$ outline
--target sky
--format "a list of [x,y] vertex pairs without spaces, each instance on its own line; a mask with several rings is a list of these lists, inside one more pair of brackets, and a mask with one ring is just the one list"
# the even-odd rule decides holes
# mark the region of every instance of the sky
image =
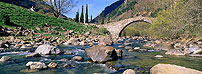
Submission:
[[[73,1],[77,1],[76,5],[70,12],[63,14],[67,16],[67,17],[74,18],[75,18],[76,14],[76,13],[78,10],[79,8],[79,13],[81,13],[82,7],[82,5],[86,5],[87,3],[88,5],[89,14],[88,15],[90,20],[90,17],[92,14],[93,18],[94,18],[100,14],[104,9],[107,5],[108,6],[117,1],[118,0],[75,0]],[[85,14],[85,9],[86,7],[84,6],[84,16]]]

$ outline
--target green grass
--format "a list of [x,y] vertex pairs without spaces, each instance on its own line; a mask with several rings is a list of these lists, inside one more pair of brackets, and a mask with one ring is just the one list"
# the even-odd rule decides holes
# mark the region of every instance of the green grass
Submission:
[[13,25],[5,24],[4,19],[5,21],[5,17],[1,17],[6,15],[10,19],[9,22],[19,26],[23,26],[24,28],[36,30],[35,28],[38,27],[42,29],[43,31],[43,28],[42,28],[46,23],[52,26],[52,27],[56,27],[56,29],[54,30],[61,31],[62,31],[61,27],[63,26],[65,29],[69,30],[73,30],[77,32],[82,33],[86,32],[93,28],[94,27],[88,26],[84,26],[77,23],[73,22],[58,18],[55,18],[55,17],[42,14],[36,12],[30,11],[28,9],[14,5],[1,2],[0,3],[0,14],[1,18],[0,16],[1,22],[0,20],[0,25],[5,26],[3,27],[16,28]]

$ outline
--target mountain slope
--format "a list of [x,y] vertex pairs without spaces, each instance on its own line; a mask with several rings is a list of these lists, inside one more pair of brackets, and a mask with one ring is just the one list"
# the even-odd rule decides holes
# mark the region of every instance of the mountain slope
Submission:
[[[107,22],[111,22],[118,21],[129,18],[138,16],[142,15],[140,16],[155,17],[156,17],[157,12],[163,9],[165,9],[171,5],[172,4],[172,0],[125,0],[125,2],[123,3],[118,7],[108,14],[104,16],[105,23]],[[94,21],[100,24],[101,22],[101,18],[102,18],[100,14],[99,16],[94,19]],[[111,5],[109,6],[113,7],[113,5]]]
[[0,2],[0,13],[1,17],[0,15],[1,22],[0,20],[0,25],[7,26],[12,26],[10,27],[15,26],[13,27],[17,26],[21,26],[25,28],[30,29],[36,30],[36,26],[37,27],[41,28],[42,31],[43,29],[42,27],[46,25],[52,25],[50,26],[55,27],[55,30],[62,31],[61,27],[63,27],[68,30],[73,30],[79,32],[84,32],[88,30],[89,28],[87,27],[74,22],[64,20],[64,19],[57,18],[42,14],[31,11],[28,10],[28,9],[14,5],[6,3]]
[[114,3],[109,6],[108,6],[103,10],[101,14],[94,19],[94,22],[99,22],[100,19],[101,21],[102,15],[103,12],[105,17],[107,15],[117,8],[122,4],[123,4],[125,0],[120,0]]

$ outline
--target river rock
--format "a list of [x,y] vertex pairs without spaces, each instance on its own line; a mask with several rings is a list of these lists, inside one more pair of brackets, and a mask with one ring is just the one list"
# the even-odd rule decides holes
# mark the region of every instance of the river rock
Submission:
[[128,50],[130,49],[134,49],[130,46],[125,46],[127,47],[123,47]]
[[66,64],[62,66],[66,68],[72,67],[72,65],[70,64]]
[[33,62],[31,61],[29,62],[25,65],[31,68],[29,69],[38,69],[38,70],[47,68],[48,67],[44,64],[46,63],[38,62]]
[[126,70],[121,74],[136,74],[134,70],[130,69],[128,69]]
[[155,58],[162,58],[164,56],[160,55],[156,55]]
[[34,53],[32,54],[24,56],[28,58],[29,57],[38,57],[42,56],[38,53]]
[[166,42],[162,42],[158,44],[157,43],[154,47],[155,50],[170,50],[172,47],[172,42],[168,41]]
[[195,57],[202,57],[202,55],[198,54],[191,54],[188,56]]
[[73,53],[69,51],[65,51],[64,54],[69,55],[73,54]]
[[122,45],[117,46],[120,48],[121,48],[125,47]]
[[169,50],[164,54],[169,55],[173,55],[180,56],[184,56],[186,54],[181,50],[176,49],[173,49]]
[[71,59],[74,61],[82,61],[83,59],[84,58],[80,56],[76,56]]
[[201,54],[202,53],[202,49],[201,49],[194,51],[193,54]]
[[109,74],[107,73],[92,73],[95,74]]
[[39,46],[35,51],[34,53],[38,53],[44,55],[52,55],[56,54],[56,55],[61,53],[60,49],[59,49],[56,47],[52,45],[48,42],[44,43],[44,44]]
[[2,56],[0,60],[0,62],[2,62],[10,60],[10,57],[6,56]]
[[178,50],[183,49],[186,47],[183,43],[182,43],[176,43],[175,45],[174,43],[174,48],[176,49],[180,49]]
[[129,46],[133,44],[131,43],[124,43],[125,46]]
[[122,57],[122,53],[123,53],[121,49],[115,49],[116,53],[118,57]]
[[71,37],[73,38],[71,38],[66,42],[62,44],[67,45],[77,45],[74,43],[77,43],[78,46],[78,43],[77,42],[80,40],[77,38]]
[[141,52],[149,51],[146,49],[136,49],[136,51]]
[[95,45],[90,48],[85,49],[85,51],[89,58],[94,62],[103,63],[107,61],[114,60],[118,58],[116,52],[114,48],[110,46],[99,45]]
[[51,62],[51,63],[48,64],[48,67],[51,68],[55,68],[59,65],[56,63]]
[[157,45],[156,44],[154,41],[148,41],[147,43],[143,45],[144,47],[153,48]]
[[197,70],[192,69],[179,66],[175,65],[167,64],[158,64],[154,66],[150,69],[150,74],[202,74],[202,72]]
[[98,42],[98,45],[112,45],[113,41],[112,40],[110,37],[101,37]]

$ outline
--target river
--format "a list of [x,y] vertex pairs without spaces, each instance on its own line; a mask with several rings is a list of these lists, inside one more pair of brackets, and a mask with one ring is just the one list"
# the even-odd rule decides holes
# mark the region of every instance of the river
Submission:
[[[32,53],[24,51],[8,52],[4,52],[0,53],[0,57],[4,56],[8,56],[12,58],[12,61],[11,61],[0,63],[0,74],[86,74],[101,73],[118,74],[122,74],[123,71],[127,69],[134,69],[137,73],[138,74],[149,74],[149,71],[151,67],[155,65],[160,63],[169,64],[173,64],[181,66],[198,70],[202,71],[202,58],[197,57],[179,56],[174,56],[164,55],[165,51],[157,51],[137,52],[128,52],[126,49],[122,48],[118,48],[118,45],[123,45],[124,41],[121,41],[120,44],[114,44],[112,45],[113,47],[118,49],[122,49],[123,53],[123,54],[122,58],[118,59],[119,60],[109,62],[106,64],[100,64],[89,62],[84,50],[89,47],[91,46],[61,46],[57,47],[63,50],[73,52],[73,54],[71,55],[64,55],[66,54],[58,55],[52,55],[40,57],[25,58],[24,56]],[[36,71],[32,71],[28,70],[28,67],[26,67],[26,63],[30,61],[40,61],[45,63],[46,65],[51,62],[59,63],[59,67],[54,69],[50,69],[50,68],[43,70]],[[134,44],[130,45],[133,47],[139,47],[143,48],[142,45],[142,41],[135,40],[137,41],[129,41]],[[81,56],[85,59],[81,62],[71,61],[72,56],[73,57],[75,56]],[[72,67],[67,68],[63,68],[62,66],[67,63],[72,65]],[[156,55],[160,55],[165,56],[162,58],[155,58]],[[63,61],[60,59],[64,59],[64,58],[69,60],[67,61]],[[112,68],[107,68],[111,65]],[[37,48],[33,48],[33,50],[35,49]]]

